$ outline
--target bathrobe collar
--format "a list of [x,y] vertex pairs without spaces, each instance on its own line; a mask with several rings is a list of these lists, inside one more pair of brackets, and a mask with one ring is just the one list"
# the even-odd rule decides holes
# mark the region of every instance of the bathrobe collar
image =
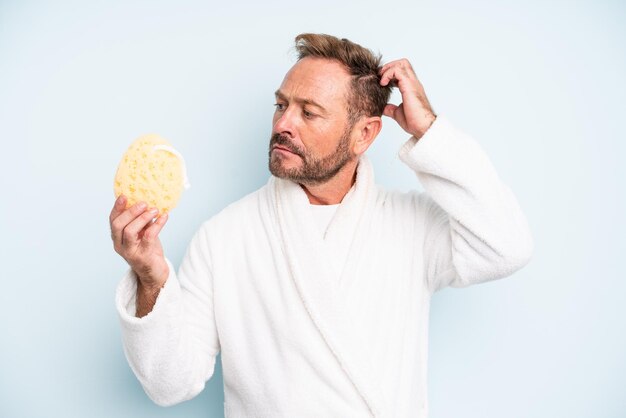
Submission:
[[379,408],[378,389],[370,377],[369,365],[355,353],[354,339],[350,339],[350,325],[342,314],[342,294],[357,285],[354,264],[360,258],[367,227],[371,221],[376,197],[373,171],[369,159],[363,154],[359,161],[355,183],[343,199],[330,223],[325,236],[321,237],[311,217],[310,203],[305,192],[298,183],[272,176],[268,183],[269,190],[283,250],[287,258],[292,278],[308,313],[325,341],[371,411],[373,416],[377,417]]

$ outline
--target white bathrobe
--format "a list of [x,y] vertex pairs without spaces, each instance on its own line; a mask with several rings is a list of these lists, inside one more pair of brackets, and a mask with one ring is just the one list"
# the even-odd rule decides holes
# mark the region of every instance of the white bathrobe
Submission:
[[513,193],[499,178],[486,154],[474,139],[456,128],[441,114],[419,141],[411,136],[398,155],[417,175],[426,192],[397,193],[383,190],[375,185],[371,164],[364,155],[359,162],[355,184],[341,202],[323,238],[312,219],[307,195],[297,183],[271,176],[266,185],[229,206],[201,225],[191,242],[177,274],[173,267],[151,313],[143,318],[135,318],[136,277],[130,270],[117,287],[116,302],[122,328],[124,350],[130,365],[150,398],[159,405],[170,405],[195,397],[213,375],[216,356],[221,352],[227,418],[309,418],[334,417],[421,418],[427,416],[427,356],[430,295],[445,286],[462,287],[508,276],[530,261],[533,245],[529,227]]

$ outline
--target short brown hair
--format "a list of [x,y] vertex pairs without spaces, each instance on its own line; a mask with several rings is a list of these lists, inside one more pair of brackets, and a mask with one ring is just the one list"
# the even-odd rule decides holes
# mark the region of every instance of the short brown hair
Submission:
[[331,35],[323,34],[304,33],[296,36],[295,40],[298,60],[310,56],[335,60],[343,64],[352,76],[351,89],[348,95],[348,110],[349,120],[352,125],[360,116],[381,116],[391,94],[391,85],[381,86],[379,71],[382,67],[381,63],[382,55],[376,55],[370,50],[363,47],[344,38],[340,39]]

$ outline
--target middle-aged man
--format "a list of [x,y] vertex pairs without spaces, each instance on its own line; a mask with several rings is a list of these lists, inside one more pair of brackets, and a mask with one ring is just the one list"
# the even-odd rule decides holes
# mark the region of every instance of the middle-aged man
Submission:
[[[170,405],[195,397],[213,374],[217,354],[222,353],[226,418],[380,417],[391,418],[426,417],[428,413],[427,390],[427,347],[429,308],[432,293],[446,286],[462,287],[507,276],[524,266],[531,257],[533,245],[529,227],[512,191],[503,183],[477,142],[440,115],[435,115],[409,62],[405,58],[380,66],[381,57],[352,42],[326,35],[302,34],[296,37],[298,60],[278,87],[269,154],[270,178],[265,186],[230,205],[203,223],[191,241],[178,273],[164,256],[158,235],[167,220],[139,203],[127,209],[123,195],[114,205],[110,217],[114,248],[131,266],[117,288],[116,303],[121,323],[124,348],[129,364],[150,398],[159,405]],[[416,174],[426,191],[405,193],[385,191],[375,185],[372,166],[364,154],[382,128],[382,114],[395,120],[410,136],[398,156]],[[392,87],[397,87],[403,99],[400,105],[387,104]]]

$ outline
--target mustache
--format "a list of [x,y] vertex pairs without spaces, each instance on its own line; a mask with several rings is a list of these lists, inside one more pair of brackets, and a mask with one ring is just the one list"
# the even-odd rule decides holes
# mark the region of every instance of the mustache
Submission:
[[290,141],[287,136],[276,133],[272,135],[270,142],[270,151],[275,145],[279,145],[285,148],[291,152],[304,158],[304,152],[299,148],[293,145]]

